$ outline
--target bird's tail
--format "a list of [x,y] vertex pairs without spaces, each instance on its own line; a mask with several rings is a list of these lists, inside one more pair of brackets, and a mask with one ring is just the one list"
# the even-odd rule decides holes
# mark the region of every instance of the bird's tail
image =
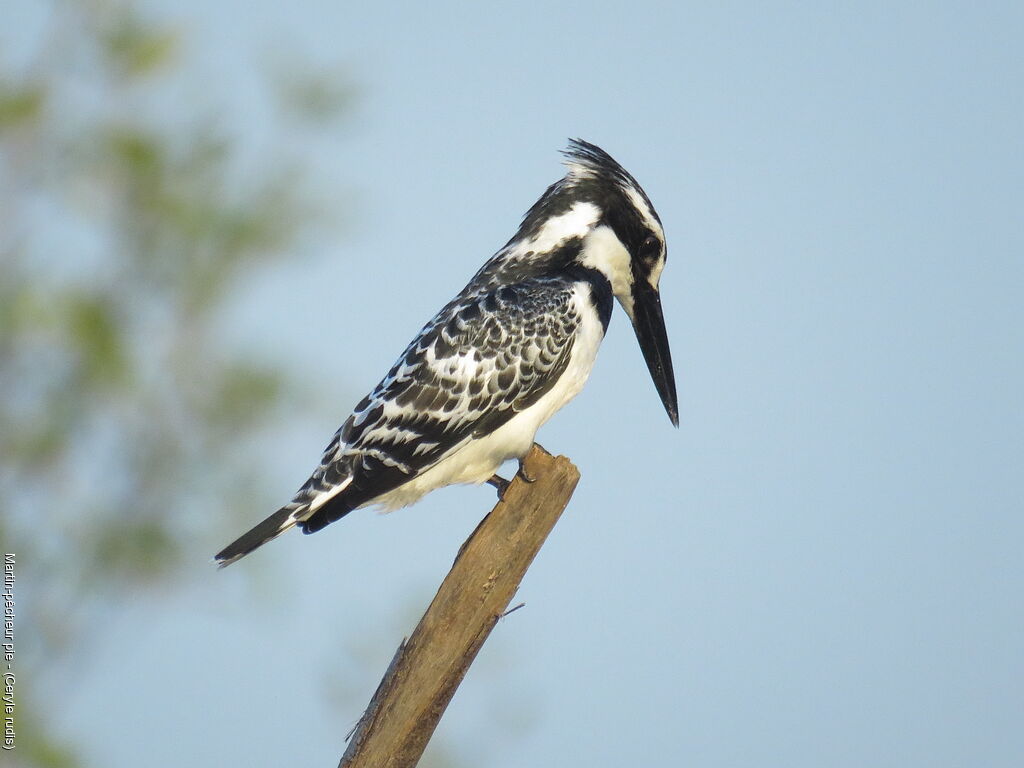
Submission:
[[222,568],[238,560],[298,524],[304,533],[311,533],[342,517],[354,508],[355,504],[349,503],[342,493],[352,483],[353,477],[351,473],[344,475],[334,467],[333,462],[322,465],[298,492],[293,500],[234,541],[215,556],[214,561]]
[[214,556],[214,560],[221,568],[233,563],[280,535],[295,525],[297,521],[295,504],[289,504],[274,513],[238,538]]

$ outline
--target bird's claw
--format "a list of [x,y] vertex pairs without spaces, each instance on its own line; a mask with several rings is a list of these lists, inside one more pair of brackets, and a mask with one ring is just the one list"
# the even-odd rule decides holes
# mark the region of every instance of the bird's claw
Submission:
[[526,470],[524,461],[520,460],[519,463],[518,475],[526,482],[530,484],[536,482],[537,478],[536,476],[531,474]]

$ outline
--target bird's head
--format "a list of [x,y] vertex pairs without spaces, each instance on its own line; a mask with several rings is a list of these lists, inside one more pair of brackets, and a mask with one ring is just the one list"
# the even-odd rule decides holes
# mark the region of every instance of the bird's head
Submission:
[[658,286],[667,255],[663,226],[653,206],[636,180],[603,149],[579,139],[571,141],[565,153],[568,171],[565,177],[551,186],[526,215],[518,232],[499,255],[505,265],[538,268],[542,265],[561,268],[572,266],[600,273],[610,284],[611,290],[630,319],[658,393],[673,424],[678,426],[678,407],[673,368]]

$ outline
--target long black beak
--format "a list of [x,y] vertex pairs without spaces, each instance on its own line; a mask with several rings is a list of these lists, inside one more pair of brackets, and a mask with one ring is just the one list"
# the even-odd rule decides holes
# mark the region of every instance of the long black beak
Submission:
[[667,413],[673,425],[678,427],[679,423],[676,387],[668,339],[659,292],[646,280],[642,278],[635,281],[632,291],[633,295],[633,325],[640,346],[652,378]]

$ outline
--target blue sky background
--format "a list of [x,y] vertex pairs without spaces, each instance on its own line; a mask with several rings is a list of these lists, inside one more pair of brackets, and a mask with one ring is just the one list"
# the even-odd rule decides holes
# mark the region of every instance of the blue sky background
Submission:
[[[522,213],[561,172],[558,151],[572,135],[603,145],[641,181],[665,222],[670,257],[661,285],[679,386],[681,429],[669,426],[623,313],[617,311],[590,384],[539,436],[548,450],[569,455],[583,472],[579,491],[518,592],[527,607],[500,623],[440,724],[438,745],[467,765],[1018,766],[1024,763],[1024,565],[1024,408],[1024,87],[1024,11],[1019,3],[557,3],[529,4],[183,1],[148,5],[157,17],[180,24],[189,44],[179,88],[184,99],[231,93],[222,114],[254,152],[297,152],[328,191],[354,199],[337,239],[315,245],[302,261],[241,287],[224,339],[276,355],[331,396],[328,422],[292,429],[262,454],[277,495],[266,499],[268,513],[306,477],[331,433],[420,327],[513,232]],[[226,572],[205,571],[211,552],[196,552],[196,585],[169,603],[129,608],[96,642],[86,678],[53,716],[105,767],[332,765],[401,638],[425,607],[460,545],[495,498],[487,487],[447,489],[390,517],[360,512],[315,537],[287,536]],[[260,82],[267,63],[295,51],[347,73],[361,93],[353,118],[330,143],[262,146]]]

